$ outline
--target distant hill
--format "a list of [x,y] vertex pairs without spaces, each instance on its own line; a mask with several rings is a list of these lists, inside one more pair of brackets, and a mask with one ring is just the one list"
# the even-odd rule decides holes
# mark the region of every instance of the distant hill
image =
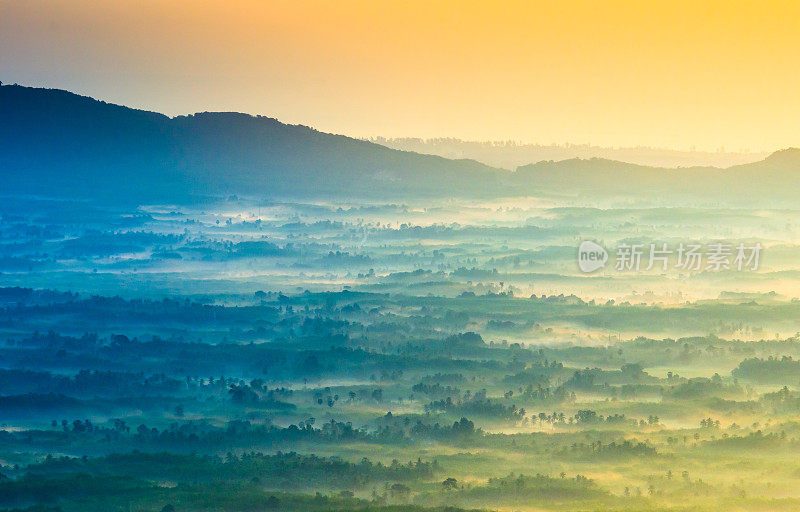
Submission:
[[665,198],[688,195],[706,198],[780,198],[793,200],[800,178],[800,149],[781,150],[760,161],[722,169],[710,167],[673,168],[651,167],[595,158],[546,161],[518,167],[515,173],[469,160],[450,160],[442,157],[397,150],[363,140],[323,133],[304,126],[284,124],[274,119],[237,113],[202,113],[172,118],[160,114],[114,105],[64,91],[13,86],[0,86],[0,174],[3,186],[0,193],[35,194],[120,201],[182,202],[205,196],[226,196],[232,194],[263,197],[400,199],[425,196],[495,197],[547,193],[609,197],[630,195]]
[[377,137],[369,140],[391,148],[441,156],[448,158],[469,158],[491,166],[513,170],[519,166],[538,161],[600,158],[657,167],[689,167],[702,166],[727,167],[764,159],[769,153],[751,153],[716,151],[683,150],[649,147],[605,147],[586,144],[541,144],[519,143],[512,141],[474,141],[451,138],[391,138]]
[[565,193],[599,196],[616,196],[651,197],[668,199],[672,197],[692,197],[721,200],[729,199],[740,200],[794,200],[800,181],[800,148],[790,148],[773,153],[764,160],[723,169],[712,167],[666,168],[645,166],[596,158],[586,160],[574,159],[559,161],[546,161],[519,167],[511,180],[521,186],[532,186],[540,190],[561,191]]
[[453,160],[391,149],[370,142],[319,132],[309,127],[284,124],[274,119],[235,113],[203,113],[172,118],[163,115],[114,105],[64,91],[13,86],[0,86],[0,167],[6,192],[86,197],[108,196],[138,200],[180,200],[207,195],[245,194],[274,196],[294,195],[324,197],[331,194],[350,196],[449,194],[482,195],[497,193],[502,176],[510,173],[468,160]]

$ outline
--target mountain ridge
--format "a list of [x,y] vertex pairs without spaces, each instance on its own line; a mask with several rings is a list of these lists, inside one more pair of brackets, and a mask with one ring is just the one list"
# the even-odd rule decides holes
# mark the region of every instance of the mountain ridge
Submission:
[[679,167],[672,168],[648,166],[598,158],[554,161],[543,161],[518,167],[514,179],[520,182],[536,183],[540,189],[569,191],[575,193],[602,195],[672,195],[706,197],[711,196],[741,198],[772,195],[776,198],[788,199],[800,184],[800,148],[787,148],[773,153],[763,160],[723,168],[707,166]]
[[800,148],[789,148],[775,152],[760,161],[728,167],[655,167],[601,158],[542,161],[518,167],[513,171],[492,167],[470,159],[451,159],[389,148],[366,140],[322,132],[308,126],[283,123],[276,118],[233,112],[205,112],[171,117],[155,112],[117,105],[63,90],[4,85],[0,89],[0,168],[7,193],[45,194],[84,198],[112,197],[118,200],[180,201],[200,197],[218,197],[233,194],[273,197],[346,197],[406,198],[436,196],[493,197],[546,193],[604,195],[659,194],[744,196],[758,194],[790,195],[800,183]]
[[433,154],[451,158],[470,158],[491,166],[510,169],[536,162],[552,160],[558,161],[576,158],[588,159],[596,157],[612,160],[656,167],[706,167],[710,166],[723,168],[764,159],[770,153],[761,151],[744,153],[719,150],[713,152],[693,149],[685,150],[648,146],[622,146],[612,147],[587,144],[546,144],[529,142],[478,140],[464,140],[450,137],[428,138],[401,137],[397,138],[373,137],[368,140],[396,149],[403,149],[425,154]]
[[440,157],[399,151],[358,139],[321,132],[307,126],[285,124],[274,118],[227,112],[204,112],[170,118],[162,114],[112,104],[60,90],[3,85],[0,89],[0,112],[4,121],[0,127],[0,154],[5,155],[0,165],[9,190],[31,193],[61,191],[68,195],[93,196],[92,187],[143,197],[163,198],[251,193],[260,195],[315,194],[356,195],[399,191],[405,194],[442,193],[452,188],[453,181],[467,177],[465,192],[478,195],[494,186],[495,178],[506,172],[471,160],[453,161]]

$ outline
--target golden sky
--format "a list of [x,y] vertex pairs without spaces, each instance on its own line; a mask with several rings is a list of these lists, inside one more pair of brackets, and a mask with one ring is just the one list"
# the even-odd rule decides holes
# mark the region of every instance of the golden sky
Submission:
[[442,136],[548,143],[574,142],[616,146],[645,145],[677,148],[763,150],[800,145],[800,2],[565,1],[527,2],[423,1],[113,0],[0,0],[0,81],[63,88],[115,102],[174,115],[204,110],[236,110],[311,125],[321,130],[357,136]]

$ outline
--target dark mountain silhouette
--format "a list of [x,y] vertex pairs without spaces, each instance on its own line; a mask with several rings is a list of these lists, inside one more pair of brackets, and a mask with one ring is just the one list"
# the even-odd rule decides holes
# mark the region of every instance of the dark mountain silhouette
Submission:
[[498,192],[502,176],[510,173],[469,160],[450,160],[440,157],[393,150],[380,145],[343,136],[322,133],[308,127],[284,124],[274,119],[235,113],[202,113],[172,118],[163,115],[114,105],[63,91],[3,85],[0,89],[0,167],[7,192],[85,197],[111,196],[118,199],[177,201],[205,195],[215,196],[232,194],[325,196],[330,194],[354,196],[455,194],[484,195]]
[[401,199],[407,197],[434,196],[489,197],[547,193],[611,196],[637,195],[664,197],[691,196],[718,198],[793,198],[800,180],[800,149],[786,149],[758,162],[723,169],[704,167],[667,169],[600,159],[576,159],[542,162],[520,167],[514,172],[493,168],[471,160],[454,160],[392,149],[363,140],[319,132],[309,127],[284,124],[274,119],[235,113],[204,113],[175,117],[118,106],[60,90],[41,89],[16,86],[0,86],[0,170],[3,186],[0,193],[35,194],[120,201],[186,201],[205,196],[247,195],[264,197],[353,198]]

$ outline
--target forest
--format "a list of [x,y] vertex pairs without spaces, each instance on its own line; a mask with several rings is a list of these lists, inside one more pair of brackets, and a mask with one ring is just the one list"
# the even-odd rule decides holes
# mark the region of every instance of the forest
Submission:
[[[0,511],[226,511],[695,510],[796,510],[800,467],[793,456],[800,444],[800,300],[795,296],[798,212],[699,205],[597,208],[554,196],[547,201],[340,203],[258,200],[233,197],[198,205],[112,205],[52,198],[9,198],[0,209]],[[759,269],[686,272],[671,260],[668,271],[607,268],[589,275],[578,270],[576,250],[580,239],[596,239],[609,249],[630,241],[677,240],[691,232],[690,241],[764,244]]]

